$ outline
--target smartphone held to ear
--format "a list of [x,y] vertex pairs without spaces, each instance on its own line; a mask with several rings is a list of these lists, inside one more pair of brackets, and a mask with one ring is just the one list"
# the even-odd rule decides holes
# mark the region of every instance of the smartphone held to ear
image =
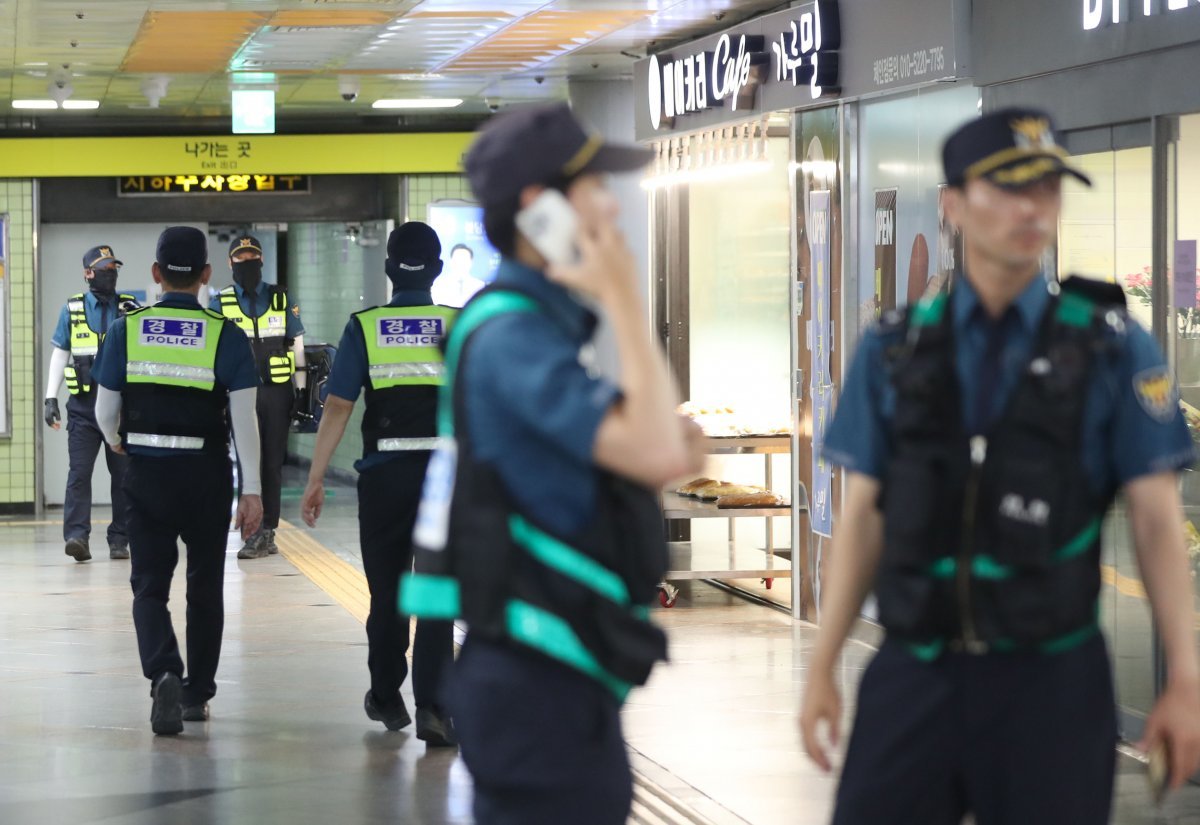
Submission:
[[560,191],[553,189],[546,189],[526,208],[517,213],[515,220],[517,228],[530,243],[551,265],[570,266],[578,263],[580,255],[576,240],[579,224],[575,210]]

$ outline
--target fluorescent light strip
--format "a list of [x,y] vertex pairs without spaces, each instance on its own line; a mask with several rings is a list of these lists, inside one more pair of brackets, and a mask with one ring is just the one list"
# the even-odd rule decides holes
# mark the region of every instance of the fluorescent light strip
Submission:
[[773,165],[768,161],[741,161],[697,169],[667,173],[648,177],[641,182],[641,187],[645,190],[649,190],[677,185],[718,181],[763,173],[771,170]]
[[94,110],[100,108],[100,101],[96,100],[76,99],[67,100],[62,103],[62,108],[68,110]]
[[11,101],[12,108],[17,109],[58,109],[58,104],[56,101],[48,99],[41,100],[39,99],[20,99]]
[[463,99],[451,98],[426,98],[422,99],[380,99],[372,102],[372,108],[377,109],[440,109],[455,108],[463,103]]

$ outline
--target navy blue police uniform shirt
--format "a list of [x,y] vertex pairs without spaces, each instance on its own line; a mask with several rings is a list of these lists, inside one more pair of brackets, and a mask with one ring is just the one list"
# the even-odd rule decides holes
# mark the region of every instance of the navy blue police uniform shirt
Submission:
[[[270,309],[272,285],[261,280],[255,291],[255,304],[253,312],[250,307],[248,294],[240,284],[233,284],[234,289],[243,313],[248,318],[260,318]],[[305,331],[300,317],[298,305],[289,302],[286,314],[286,338],[294,338],[304,335]],[[220,297],[218,292],[214,292],[210,300],[209,308],[221,313]]]
[[[115,293],[109,301],[101,302],[94,293],[85,290],[83,299],[86,319],[92,330],[105,335],[118,318],[119,312],[119,301]],[[68,306],[65,302],[61,309],[57,324],[51,340],[52,345],[56,348],[69,351],[71,347],[69,312]],[[107,308],[107,329],[104,321]]]
[[[1103,495],[1145,475],[1184,469],[1194,461],[1194,449],[1174,391],[1162,391],[1172,380],[1157,342],[1137,322],[1129,318],[1124,336],[1113,333],[1121,343],[1114,355],[1098,360],[1089,386],[1081,433],[1084,465],[1095,492]],[[823,456],[832,463],[883,481],[889,458],[889,430],[896,403],[895,391],[888,380],[884,352],[888,343],[879,329],[875,328],[864,334],[848,374],[835,416],[826,434]],[[975,404],[990,322],[967,278],[959,277],[951,294],[951,310],[957,354],[956,371],[962,396],[964,422],[976,420]],[[1028,362],[1049,297],[1045,280],[1039,276],[1015,301],[1015,317],[1007,324],[993,409],[1002,409]]]
[[[259,386],[260,382],[248,337],[232,323],[223,323],[216,356],[215,371],[217,389],[232,392]],[[93,378],[102,386],[111,391],[120,392],[126,385],[127,346],[125,317],[112,324],[110,332],[101,347],[92,371]],[[201,309],[195,296],[180,292],[166,292],[159,306],[188,309]],[[157,455],[194,454],[190,451],[129,445],[125,448],[131,455]]]
[[543,312],[506,314],[487,322],[474,333],[465,357],[459,385],[465,393],[466,429],[476,460],[494,468],[519,511],[545,529],[568,538],[587,527],[595,512],[599,473],[592,456],[598,427],[621,394],[615,385],[590,373],[580,362],[581,349],[594,335],[597,317],[574,299],[566,289],[547,280],[543,274],[507,258],[501,262],[494,286],[508,286],[533,295],[542,306]]
[[[360,392],[369,387],[370,381],[368,355],[361,324],[352,317],[345,326],[338,349],[326,386],[327,392],[352,403],[358,399]],[[394,293],[387,306],[401,307],[434,305],[430,290],[399,290]],[[355,469],[360,472],[391,460],[403,458],[405,452],[376,452],[355,462]]]

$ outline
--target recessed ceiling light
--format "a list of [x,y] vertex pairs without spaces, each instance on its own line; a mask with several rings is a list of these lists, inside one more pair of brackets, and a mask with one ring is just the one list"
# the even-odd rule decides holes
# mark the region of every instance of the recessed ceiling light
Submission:
[[100,101],[96,100],[75,99],[65,100],[62,105],[62,109],[73,110],[92,110],[100,108]]
[[464,100],[455,98],[425,98],[421,99],[380,99],[373,102],[372,108],[377,109],[440,109],[453,108],[461,105]]
[[13,109],[58,109],[58,104],[55,100],[41,99],[18,99],[11,102]]

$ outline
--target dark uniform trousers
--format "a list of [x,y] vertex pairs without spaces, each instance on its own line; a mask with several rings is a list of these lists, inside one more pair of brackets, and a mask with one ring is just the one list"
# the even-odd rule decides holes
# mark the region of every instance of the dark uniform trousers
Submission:
[[[407,652],[410,640],[410,619],[398,613],[398,585],[401,574],[411,570],[413,555],[412,538],[429,452],[412,452],[399,455],[361,472],[358,481],[360,543],[364,569],[371,596],[370,612],[366,624],[369,647],[368,663],[372,689],[377,701],[391,703],[408,673]],[[418,620],[414,643],[413,668],[413,689],[417,707],[440,708],[439,693],[443,676],[453,658],[453,622]]]
[[232,496],[232,469],[227,455],[201,454],[157,457],[131,455],[125,488],[131,502],[130,538],[133,615],[144,676],[151,679],[168,670],[182,677],[185,670],[167,606],[173,574],[178,561],[177,539],[182,539],[187,549],[186,574],[187,591],[186,628],[187,668],[183,697],[184,704],[198,704],[211,698],[216,692],[215,678],[223,633],[223,580]]
[[295,393],[291,381],[282,384],[264,383],[258,387],[256,405],[260,433],[261,451],[260,470],[264,513],[262,523],[262,529],[277,529],[280,517],[282,478],[282,467],[285,460],[290,423],[290,415]]
[[1077,648],[1059,654],[946,654],[930,664],[918,661],[899,643],[886,642],[867,669],[861,683],[856,720],[838,792],[834,825],[875,825],[888,822],[928,825],[958,825],[969,810],[979,825],[1101,825],[1108,822],[1112,796],[1117,728],[1111,670],[1103,636],[1098,635]]
[[447,691],[450,710],[460,742],[461,754],[473,778],[475,825],[533,825],[563,823],[574,825],[625,825],[632,801],[632,779],[615,698],[594,679],[528,651],[469,637],[451,673]]
[[95,418],[95,388],[84,396],[71,395],[66,402],[69,466],[64,502],[63,536],[65,540],[91,537],[92,476],[98,453],[103,449],[111,480],[112,518],[107,530],[108,544],[124,544],[128,542],[127,528],[129,513],[129,503],[122,487],[128,461],[127,457],[113,452],[106,445]]

